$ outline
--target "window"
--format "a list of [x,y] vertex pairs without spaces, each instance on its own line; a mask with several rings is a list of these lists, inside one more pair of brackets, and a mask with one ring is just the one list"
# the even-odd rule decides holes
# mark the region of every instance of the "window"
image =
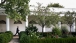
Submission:
[[0,24],[6,24],[6,21],[2,20],[0,20]]
[[28,23],[33,24],[37,24],[36,21],[32,20]]
[[23,23],[19,20],[17,21],[15,21],[14,24],[21,24]]

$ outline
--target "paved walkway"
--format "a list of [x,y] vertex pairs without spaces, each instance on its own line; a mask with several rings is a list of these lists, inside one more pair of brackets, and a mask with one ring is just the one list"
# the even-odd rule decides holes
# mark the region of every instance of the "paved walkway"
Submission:
[[13,39],[8,43],[19,43],[19,37],[17,36],[13,36]]

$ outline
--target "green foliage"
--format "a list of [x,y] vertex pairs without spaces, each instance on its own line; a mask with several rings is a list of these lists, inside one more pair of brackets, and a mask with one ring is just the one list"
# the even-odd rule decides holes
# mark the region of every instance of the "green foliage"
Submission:
[[47,38],[40,38],[42,39],[38,38],[34,38],[34,35],[33,37],[29,37],[31,36],[24,33],[26,32],[20,32],[21,36],[20,39],[20,43],[76,43],[76,38],[74,37],[68,36],[70,37],[64,38],[49,38],[51,37]]
[[28,23],[31,24],[37,24],[36,21],[32,20]]
[[7,32],[5,33],[1,33],[0,36],[0,43],[8,43],[13,37],[12,33],[11,32]]
[[71,32],[71,34],[75,37],[76,36],[76,32]]
[[29,43],[30,39],[28,35],[24,34],[22,34],[20,38],[20,43]]
[[56,27],[52,29],[52,34],[55,35],[61,35],[61,30],[58,28]]
[[64,15],[64,16],[60,18],[62,19],[61,22],[64,23],[71,25],[74,21],[73,20],[73,16],[72,15],[66,16],[68,15]]
[[[47,38],[45,37],[51,37],[52,33],[53,32],[44,32],[43,33],[43,37]],[[36,33],[41,35],[42,33],[42,32],[40,32]]]
[[[31,36],[26,34],[24,33],[26,32],[20,32],[20,43],[32,43],[29,41],[37,39],[37,36],[36,38],[35,34]],[[33,33],[32,32],[32,34],[33,34]]]
[[[76,43],[76,38],[47,38],[43,39],[34,39],[27,42],[27,43]],[[25,43],[26,43],[26,42],[22,42]]]
[[21,31],[19,34],[19,40],[21,36],[21,35],[26,33],[24,32],[26,31]]
[[51,3],[50,4],[49,3],[47,7],[54,7],[63,8],[63,6],[58,3],[53,3],[55,4]]
[[36,26],[30,25],[31,26],[27,27],[25,31],[27,35],[31,36],[29,37],[36,39],[34,38],[38,38],[37,33],[38,28]]
[[66,26],[62,26],[61,29],[62,34],[64,35],[68,35],[69,32]]
[[29,40],[36,39],[40,36],[37,35],[37,27],[32,25],[30,25],[30,26],[26,28],[26,30],[19,33],[19,35],[20,43],[29,43],[31,41]]
[[5,34],[0,34],[0,43],[8,43],[8,40]]
[[33,32],[36,33],[38,29],[36,26],[30,25],[26,28],[26,30],[25,31],[27,35],[31,35]]
[[42,28],[42,32],[43,34],[43,30],[44,26],[50,27],[51,24],[56,25],[54,24],[58,23],[59,18],[58,14],[54,13],[55,12],[50,12],[50,9],[47,7],[43,6],[42,7],[40,3],[37,3],[38,5],[36,9],[35,15],[36,13],[37,17],[37,22]]
[[[60,20],[59,15],[55,13],[52,13],[51,16],[48,16],[49,20],[52,25],[56,26],[56,25]],[[47,25],[47,22],[46,23]]]
[[26,15],[29,14],[29,5],[28,7],[29,0],[5,0],[5,4],[4,2],[1,7],[5,9],[5,13],[8,14],[8,17],[15,20],[15,21],[20,20],[25,20]]
[[71,27],[74,21],[74,15],[75,17],[74,12],[67,11],[63,17],[61,17],[61,22],[65,24],[68,24],[70,28],[70,33],[71,31]]
[[9,42],[13,37],[13,33],[10,31],[6,31],[5,34],[7,35],[8,39]]

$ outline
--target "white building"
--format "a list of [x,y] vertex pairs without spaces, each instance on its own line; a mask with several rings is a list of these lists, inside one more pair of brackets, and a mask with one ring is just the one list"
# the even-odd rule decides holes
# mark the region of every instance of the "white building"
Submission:
[[[33,16],[26,16],[26,23],[25,21],[21,21],[21,23],[20,24],[16,24],[14,23],[15,21],[14,20],[7,17],[7,13],[6,15],[4,11],[5,11],[5,10],[1,8],[0,9],[0,32],[10,31],[14,32],[12,33],[15,34],[17,26],[19,26],[19,30],[21,31],[25,31],[25,29],[28,25],[29,21],[32,21],[30,20],[35,19]],[[39,32],[41,32],[42,31],[42,27],[40,25],[36,24],[33,25],[37,27]],[[44,30],[44,32],[48,32],[52,31],[52,27],[49,28],[45,27]],[[59,21],[59,26],[60,28],[61,24]],[[75,22],[73,26],[74,27],[75,27]],[[75,28],[73,28],[73,32],[75,29]],[[58,9],[59,9],[59,8],[58,7]],[[31,9],[30,8],[30,10],[31,10]],[[68,30],[69,30],[69,29],[68,28]]]

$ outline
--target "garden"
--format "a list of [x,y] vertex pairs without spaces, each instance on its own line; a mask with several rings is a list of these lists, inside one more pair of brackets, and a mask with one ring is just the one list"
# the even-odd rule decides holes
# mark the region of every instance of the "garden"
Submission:
[[[30,10],[29,5],[30,0],[3,0],[0,4],[0,8],[6,9],[5,10],[5,14],[9,15],[6,17],[10,17],[9,18],[14,20],[15,21],[21,20],[22,21],[26,21],[27,17],[25,16],[36,16],[37,19],[33,19],[35,22],[36,20],[36,23],[40,25],[42,28],[42,32],[38,32],[38,28],[35,26],[33,26],[34,23],[30,23],[33,24],[28,26],[29,27],[26,27],[25,31],[21,31],[19,34],[19,39],[20,43],[76,43],[76,32],[71,32],[72,25],[73,25],[76,20],[75,18],[76,16],[76,12],[74,11],[70,12],[70,11],[65,12],[64,15],[65,16],[59,16],[64,13],[62,12],[55,12],[55,9],[52,8],[56,8],[60,9],[58,8],[65,8],[63,6],[58,3],[51,4],[53,3],[46,5],[48,6],[42,6],[42,4],[41,3],[37,3],[38,6],[35,6],[33,10],[34,11]],[[0,43],[8,43],[13,37],[13,35],[11,31],[7,31],[5,32],[1,32],[0,35]],[[52,30],[52,32],[45,32],[43,31],[45,26],[50,27],[52,27],[49,25],[53,25],[54,26]],[[67,30],[66,26],[61,26],[61,28],[57,26],[56,26],[59,21],[62,23],[60,24],[65,24],[69,26],[70,28],[69,29],[70,31]],[[51,11],[50,8],[51,8],[53,9]],[[28,24],[28,22],[26,23]],[[31,8],[31,5],[30,6]]]
[[76,32],[71,33],[73,32],[70,33],[67,29],[66,26],[62,26],[62,29],[60,29],[56,27],[52,29],[52,32],[43,32],[43,35],[42,32],[37,32],[38,28],[37,30],[37,27],[32,25],[33,26],[26,27],[28,28],[24,31],[20,32],[19,37],[20,43],[76,43]]
[[[36,15],[36,17],[37,19],[35,20],[34,18],[33,20],[42,27],[42,32],[39,32],[37,31],[38,30],[36,26],[33,26],[34,23],[29,23],[33,25],[30,25],[27,27],[24,32],[20,32],[20,34],[19,34],[19,40],[20,40],[20,43],[76,43],[75,39],[76,40],[76,32],[71,32],[71,28],[72,28],[73,23],[75,22],[75,17],[74,17],[76,13],[75,12],[70,12],[70,11],[65,12],[64,16],[60,16],[60,13],[57,13],[50,10],[49,10],[49,7],[48,6],[47,7],[42,7],[40,3],[37,3],[38,4],[37,8],[35,10],[36,12],[34,12],[35,15],[32,15],[35,16]],[[49,27],[50,25],[53,25],[54,26],[52,30],[52,32],[45,32],[43,31],[45,26]],[[57,24],[60,20],[61,24],[65,24],[69,26],[69,31],[68,31],[68,28],[66,26],[61,26],[61,28],[59,26],[57,26]],[[59,4],[55,4],[55,5],[59,5]],[[52,5],[51,7],[54,6]],[[57,6],[58,8],[59,6]],[[51,11],[50,13],[49,11]],[[63,8],[61,7],[61,8]],[[56,7],[56,6],[55,6]],[[37,15],[36,14],[37,14]]]

